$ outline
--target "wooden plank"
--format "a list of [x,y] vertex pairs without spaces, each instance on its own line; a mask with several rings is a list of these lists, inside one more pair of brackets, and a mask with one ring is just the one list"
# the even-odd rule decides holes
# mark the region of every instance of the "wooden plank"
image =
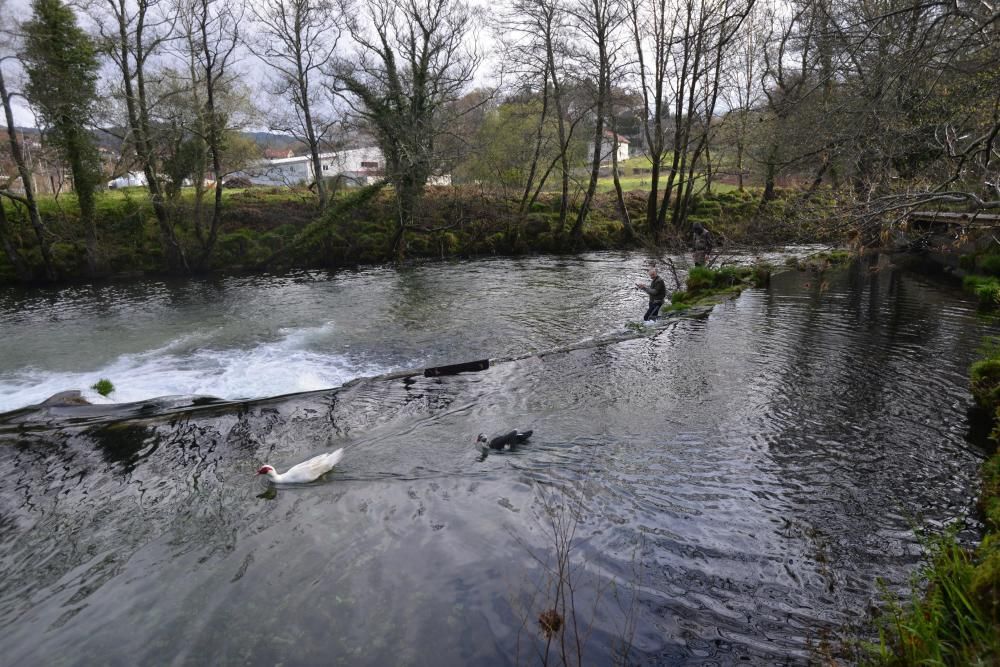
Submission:
[[453,375],[466,372],[477,372],[487,370],[490,366],[489,358],[475,361],[457,364],[428,368],[424,370],[424,377],[436,377],[449,375]]
[[911,221],[945,225],[958,225],[987,228],[1000,226],[1000,215],[963,212],[942,212],[914,211],[907,216]]

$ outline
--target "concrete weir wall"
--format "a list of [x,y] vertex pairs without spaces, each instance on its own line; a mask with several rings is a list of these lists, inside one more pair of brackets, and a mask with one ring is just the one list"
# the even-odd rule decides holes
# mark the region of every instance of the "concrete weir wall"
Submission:
[[614,344],[634,339],[655,337],[682,319],[694,319],[706,317],[717,303],[735,298],[737,294],[727,293],[718,296],[713,303],[693,306],[684,310],[665,313],[656,324],[638,326],[634,329],[607,334],[549,350],[486,360],[470,360],[443,367],[402,370],[375,376],[357,378],[338,387],[248,400],[226,400],[205,396],[170,396],[132,403],[93,405],[83,400],[77,391],[61,392],[40,404],[19,409],[0,416],[0,440],[6,435],[16,436],[27,431],[42,431],[61,428],[78,428],[124,421],[156,422],[194,413],[205,415],[230,413],[256,406],[278,403],[295,398],[333,394],[360,384],[453,374],[439,371],[480,372],[497,365]]

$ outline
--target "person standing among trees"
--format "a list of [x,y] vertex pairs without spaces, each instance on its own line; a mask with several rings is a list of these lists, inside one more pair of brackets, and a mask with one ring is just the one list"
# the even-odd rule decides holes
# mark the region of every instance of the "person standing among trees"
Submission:
[[636,283],[636,288],[646,292],[649,296],[649,306],[643,318],[644,321],[656,320],[666,297],[666,287],[662,278],[658,276],[657,268],[655,266],[649,268],[648,272],[651,282],[647,285],[643,283]]
[[704,266],[708,255],[712,248],[712,238],[710,232],[699,223],[695,222],[692,227],[692,243],[694,260],[695,266]]

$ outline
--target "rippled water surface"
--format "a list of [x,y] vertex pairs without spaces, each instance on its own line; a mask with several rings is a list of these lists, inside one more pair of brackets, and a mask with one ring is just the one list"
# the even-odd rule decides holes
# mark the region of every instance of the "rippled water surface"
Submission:
[[[969,524],[980,452],[969,440],[967,369],[982,336],[992,331],[962,294],[946,284],[869,261],[822,277],[793,271],[716,308],[707,318],[676,321],[649,337],[498,364],[486,372],[435,379],[411,378],[356,383],[342,389],[81,426],[18,430],[0,419],[0,583],[0,652],[10,664],[537,664],[544,645],[536,618],[552,604],[553,522],[578,512],[570,555],[584,662],[660,664],[805,663],[832,631],[859,620],[876,597],[876,577],[901,587],[919,562],[918,530]],[[1,295],[0,384],[4,410],[22,406],[104,374],[116,381],[123,400],[196,393],[236,398],[321,388],[372,372],[551,348],[612,331],[644,309],[631,285],[640,257],[597,255],[576,259],[497,260],[345,274],[140,285]],[[265,460],[281,469],[334,446],[347,450],[342,465],[319,484],[268,491],[252,473]],[[483,457],[472,444],[477,432],[533,427],[532,441],[516,451]]]

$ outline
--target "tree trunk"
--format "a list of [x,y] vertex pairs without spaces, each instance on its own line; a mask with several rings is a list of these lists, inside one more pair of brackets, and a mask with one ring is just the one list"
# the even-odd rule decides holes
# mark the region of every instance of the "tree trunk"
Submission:
[[737,171],[738,191],[742,193],[744,190],[743,158],[744,148],[742,139],[736,141],[736,163]]
[[210,126],[209,133],[208,149],[211,154],[212,170],[214,181],[214,195],[212,211],[208,232],[203,244],[203,251],[199,264],[199,268],[206,269],[218,237],[218,233],[221,223],[221,217],[223,202],[223,172],[221,150],[221,139],[222,129],[218,127],[218,121],[214,108],[214,91],[210,86],[207,90],[207,108]]
[[114,7],[119,29],[119,64],[124,88],[128,125],[133,136],[136,152],[144,175],[159,233],[161,246],[166,256],[169,269],[188,271],[187,260],[174,231],[166,203],[150,132],[149,113],[145,84],[145,63],[147,56],[143,40],[145,24],[145,2],[139,4],[142,11],[136,16],[135,35],[135,71],[129,66],[130,46],[129,25],[125,7]]
[[77,198],[80,215],[80,222],[83,228],[86,248],[86,256],[89,276],[97,276],[102,269],[99,253],[96,223],[94,190],[98,177],[96,161],[96,152],[82,129],[75,124],[75,120],[70,120],[61,128],[56,128],[64,138],[65,157],[71,172],[73,189]]
[[761,202],[761,208],[765,205],[776,198],[775,184],[777,168],[776,162],[777,158],[778,148],[777,144],[772,144],[772,148],[769,152],[765,165],[765,186]]
[[28,211],[30,223],[38,243],[44,266],[45,278],[51,282],[57,278],[48,242],[46,238],[47,231],[41,219],[35,196],[32,175],[26,163],[20,143],[17,139],[11,104],[11,98],[6,88],[2,70],[0,70],[0,99],[3,105],[11,154],[14,160],[25,191],[25,203]]
[[302,53],[298,51],[296,59],[299,93],[301,101],[301,107],[303,114],[303,122],[311,158],[320,210],[326,209],[328,199],[320,155],[320,139],[316,135],[308,93],[307,81],[302,60]]
[[624,197],[619,174],[618,151],[619,144],[618,139],[616,118],[613,112],[610,117],[611,130],[613,135],[612,148],[612,169],[614,186],[615,188],[619,213],[623,226],[623,231],[626,239],[631,242],[634,238],[634,233]]
[[575,222],[571,231],[571,237],[576,241],[582,240],[583,226],[589,213],[589,208],[595,193],[600,172],[602,143],[604,127],[603,120],[604,104],[603,93],[598,95],[597,116],[594,138],[594,153],[591,165],[590,178],[586,192]]
[[398,215],[396,228],[391,242],[390,251],[395,261],[400,262],[405,258],[406,248],[406,231],[412,224],[417,200],[421,194],[422,188],[418,178],[412,175],[408,175],[403,178],[402,183],[398,186],[397,197]]
[[543,74],[543,94],[542,107],[535,138],[535,145],[532,158],[521,199],[519,203],[518,212],[519,217],[524,215],[529,204],[529,197],[532,204],[531,192],[538,167],[538,162],[540,158],[544,134],[544,127],[547,116],[549,101],[549,93],[548,74],[547,69]]
[[8,222],[4,202],[0,198],[0,242],[8,259],[13,267],[18,280],[22,282],[27,282],[31,280],[32,276],[32,272],[16,247],[13,242]]
[[561,190],[558,237],[563,235],[568,216],[569,202],[569,187],[570,175],[568,155],[569,147],[569,141],[566,130],[566,120],[561,95],[561,90],[555,66],[554,46],[550,34],[546,40],[548,66],[553,88],[553,100],[557,117],[558,134],[560,145]]

